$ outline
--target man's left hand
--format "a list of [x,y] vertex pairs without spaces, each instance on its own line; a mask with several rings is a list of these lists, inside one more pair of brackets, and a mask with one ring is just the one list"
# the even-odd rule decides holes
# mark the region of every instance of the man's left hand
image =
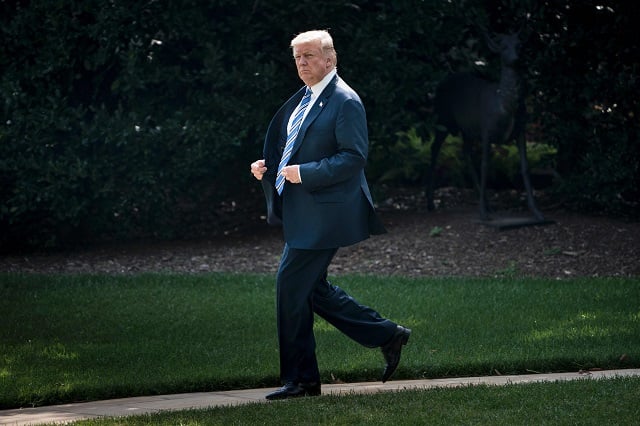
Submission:
[[299,165],[290,165],[284,167],[281,171],[282,176],[289,182],[294,184],[301,183],[300,171],[299,170]]

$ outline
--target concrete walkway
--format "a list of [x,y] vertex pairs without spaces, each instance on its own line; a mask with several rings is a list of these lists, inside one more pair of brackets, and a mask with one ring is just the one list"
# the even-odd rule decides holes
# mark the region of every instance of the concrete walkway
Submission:
[[[102,417],[116,417],[154,413],[166,410],[179,410],[251,403],[266,403],[264,396],[274,388],[181,394],[128,398],[20,409],[16,409],[0,411],[0,425],[34,425],[46,423],[65,423],[79,420]],[[607,378],[627,376],[640,376],[640,369],[624,369],[620,370],[594,371],[590,372],[479,377],[400,381],[352,383],[348,384],[328,384],[322,386],[322,394],[369,393],[410,389],[426,389],[440,387],[451,387],[486,384],[491,385],[499,385],[523,383],[564,381],[569,380]]]

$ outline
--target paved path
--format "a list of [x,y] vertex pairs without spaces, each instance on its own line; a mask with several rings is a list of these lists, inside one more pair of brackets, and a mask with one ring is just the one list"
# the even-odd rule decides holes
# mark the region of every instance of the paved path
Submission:
[[[177,410],[249,403],[266,402],[264,395],[275,388],[258,389],[216,392],[194,393],[128,398],[20,409],[16,409],[0,411],[0,425],[35,425],[45,423],[63,423],[101,417],[115,417],[153,413],[165,410]],[[568,373],[498,376],[401,381],[353,383],[347,384],[328,384],[322,386],[322,394],[361,393],[370,393],[411,389],[426,389],[440,387],[452,387],[483,384],[498,385],[522,383],[563,381],[568,380],[604,378],[627,376],[640,376],[640,369],[625,369],[621,370],[596,371],[585,373]]]

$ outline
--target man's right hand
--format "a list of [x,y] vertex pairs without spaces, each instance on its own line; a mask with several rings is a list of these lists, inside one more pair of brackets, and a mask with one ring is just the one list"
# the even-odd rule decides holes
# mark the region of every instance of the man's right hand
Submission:
[[263,159],[255,161],[251,165],[251,172],[257,180],[262,180],[264,174],[267,170],[264,159]]

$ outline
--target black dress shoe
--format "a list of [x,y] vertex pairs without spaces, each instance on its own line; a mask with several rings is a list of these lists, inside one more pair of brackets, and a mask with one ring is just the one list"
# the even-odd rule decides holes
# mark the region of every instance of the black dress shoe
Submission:
[[410,329],[398,325],[396,330],[393,336],[388,343],[382,346],[381,349],[386,362],[382,377],[382,382],[386,382],[392,375],[395,371],[400,361],[402,346],[407,344],[409,338],[411,333]]
[[275,400],[299,397],[308,396],[317,396],[321,394],[321,386],[319,382],[302,383],[288,382],[282,387],[266,395],[266,400]]

